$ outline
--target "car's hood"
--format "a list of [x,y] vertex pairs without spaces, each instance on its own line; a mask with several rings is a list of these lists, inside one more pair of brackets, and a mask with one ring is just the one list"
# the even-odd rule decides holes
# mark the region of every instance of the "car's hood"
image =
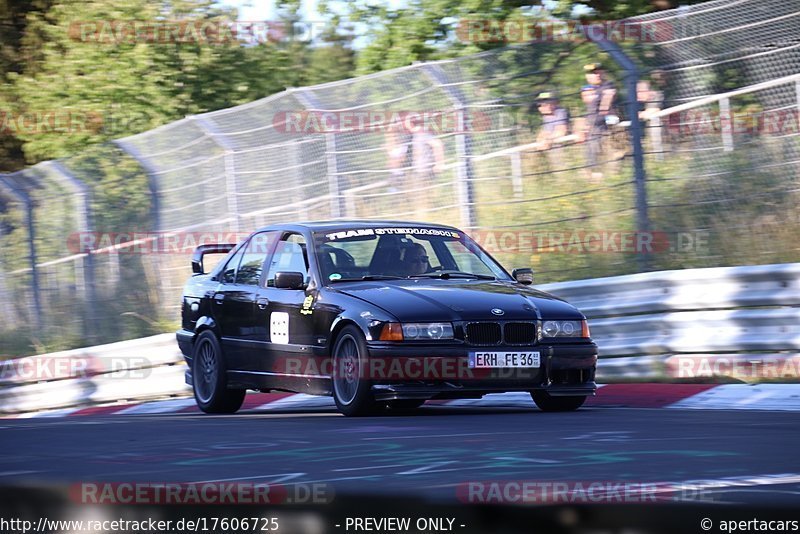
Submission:
[[[412,279],[408,280],[344,283],[336,286],[336,290],[378,306],[402,321],[455,321],[492,320],[581,319],[582,315],[571,305],[549,294],[517,284],[496,281]],[[493,315],[493,309],[503,310],[503,315]]]

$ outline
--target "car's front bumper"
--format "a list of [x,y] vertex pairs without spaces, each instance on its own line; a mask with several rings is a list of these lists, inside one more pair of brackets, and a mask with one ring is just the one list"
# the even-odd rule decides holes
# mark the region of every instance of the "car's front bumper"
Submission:
[[[590,342],[578,343],[540,344],[528,347],[512,346],[472,347],[460,343],[446,344],[408,344],[370,341],[368,345],[371,361],[383,360],[384,366],[371,367],[363,377],[371,382],[376,400],[481,398],[485,394],[502,392],[544,390],[554,396],[571,396],[594,395],[596,390],[595,373],[598,352],[595,344]],[[541,365],[535,369],[502,369],[489,374],[468,369],[469,353],[475,351],[539,351]],[[190,364],[193,332],[180,329],[176,335],[180,349]],[[276,377],[253,375],[252,380],[261,379],[264,383],[252,384],[253,389],[270,390],[293,390],[293,388],[276,387]],[[319,376],[314,382],[317,391],[331,393],[331,376]],[[434,365],[407,365],[411,360],[429,362],[434,361]],[[192,385],[191,364],[186,372],[185,383]],[[395,374],[392,363],[399,363],[400,375]]]
[[[372,389],[377,400],[477,398],[485,394],[501,392],[543,390],[554,396],[573,396],[594,395],[596,390],[595,375],[598,353],[595,343],[544,344],[528,347],[511,346],[473,347],[462,345],[404,345],[393,343],[369,342],[370,359],[389,360],[424,360],[429,361],[439,359],[460,363],[459,365],[443,366],[452,370],[450,375],[440,373],[443,367],[434,365],[429,366],[435,372],[425,373],[420,377],[406,376],[399,380],[393,380],[389,377],[372,377]],[[468,369],[467,362],[471,351],[530,351],[540,352],[540,367],[533,369],[506,369],[484,370]]]
[[192,353],[195,334],[194,332],[187,330],[182,328],[176,331],[176,338],[179,349],[184,356],[190,357]]
[[595,394],[597,388],[595,382],[591,381],[571,386],[554,384],[546,385],[526,386],[516,383],[475,386],[459,386],[449,383],[414,386],[410,384],[372,385],[373,395],[377,401],[384,401],[412,399],[425,400],[479,398],[486,394],[522,391],[527,392],[535,390],[545,390],[552,396],[590,396]]

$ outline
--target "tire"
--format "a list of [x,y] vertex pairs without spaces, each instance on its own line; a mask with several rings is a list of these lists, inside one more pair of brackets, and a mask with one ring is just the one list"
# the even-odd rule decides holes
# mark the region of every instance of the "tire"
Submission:
[[333,356],[334,373],[333,382],[333,397],[339,411],[346,416],[362,416],[374,414],[377,410],[377,404],[372,393],[370,381],[364,378],[367,361],[369,357],[365,339],[360,330],[354,326],[350,325],[343,328],[339,334],[334,345]]
[[544,390],[535,390],[531,392],[531,397],[539,409],[545,412],[560,412],[575,411],[583,405],[588,396],[552,396]]
[[198,406],[203,412],[211,414],[232,414],[239,410],[245,398],[246,390],[242,389],[227,389],[227,383],[226,368],[222,350],[219,341],[212,331],[206,330],[199,335],[194,344],[192,364],[192,377],[194,397]]

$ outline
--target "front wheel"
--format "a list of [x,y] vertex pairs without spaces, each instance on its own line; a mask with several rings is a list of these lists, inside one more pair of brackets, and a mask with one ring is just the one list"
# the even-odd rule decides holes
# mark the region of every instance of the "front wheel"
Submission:
[[362,333],[355,326],[346,326],[339,335],[334,346],[333,359],[334,364],[333,395],[338,410],[346,416],[360,416],[369,415],[375,412],[377,405],[372,394],[370,382],[366,376],[366,371],[368,363],[368,353],[365,339]]
[[226,368],[222,354],[221,346],[216,336],[211,331],[206,330],[199,335],[194,345],[192,365],[192,378],[194,397],[199,408],[205,413],[218,414],[226,414],[235,413],[242,406],[246,393],[245,389],[227,389],[227,383]]
[[548,392],[541,390],[535,390],[531,392],[531,397],[540,410],[547,412],[558,412],[575,411],[583,405],[588,396],[551,396]]

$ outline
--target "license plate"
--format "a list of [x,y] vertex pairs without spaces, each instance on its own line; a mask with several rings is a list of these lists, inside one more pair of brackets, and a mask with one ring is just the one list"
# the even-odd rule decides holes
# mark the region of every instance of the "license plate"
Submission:
[[504,352],[491,352],[469,352],[468,368],[536,368],[540,367],[540,353],[536,351]]

